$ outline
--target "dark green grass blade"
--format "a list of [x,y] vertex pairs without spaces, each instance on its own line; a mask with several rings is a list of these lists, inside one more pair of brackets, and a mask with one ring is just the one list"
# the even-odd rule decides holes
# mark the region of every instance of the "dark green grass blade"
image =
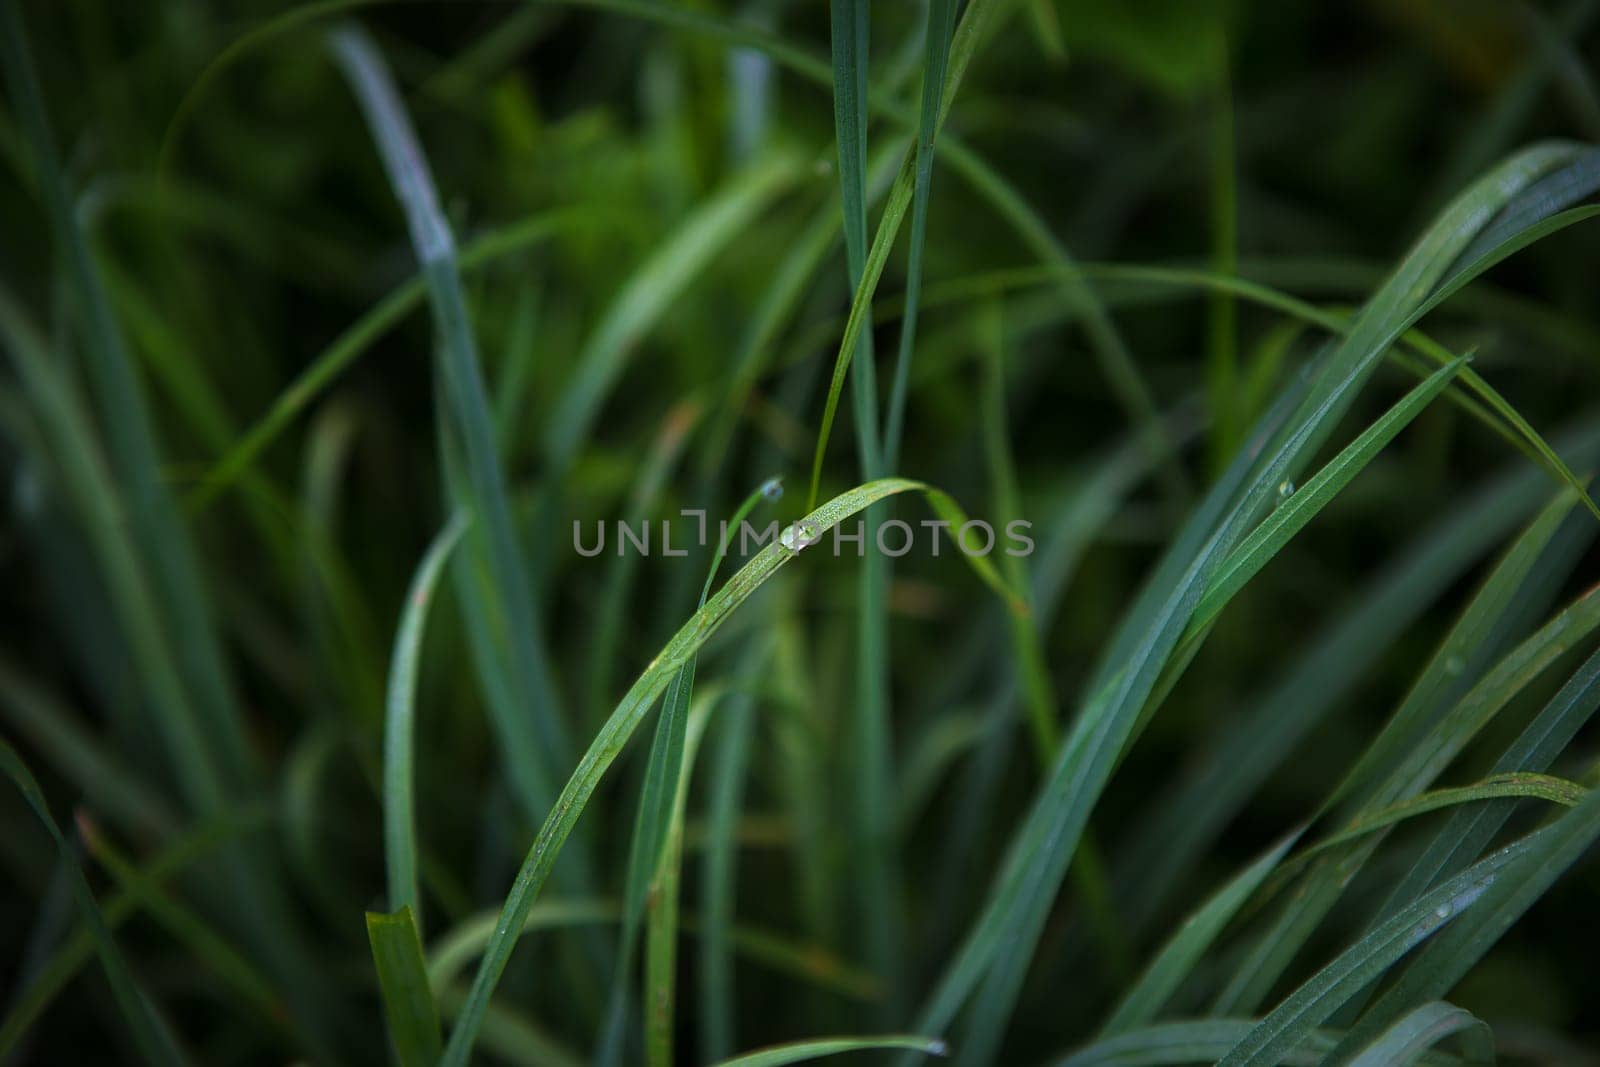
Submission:
[[1443,996],[1482,958],[1516,921],[1547,892],[1552,884],[1600,838],[1600,791],[1592,791],[1586,799],[1537,834],[1538,843],[1495,880],[1459,928],[1449,930],[1436,943],[1428,945],[1394,985],[1373,1005],[1357,1029],[1361,1032],[1384,1025],[1413,1006]]
[[726,698],[716,725],[706,816],[708,842],[701,873],[701,908],[705,923],[699,951],[700,1005],[699,1032],[701,1060],[712,1061],[732,1056],[736,1039],[735,997],[731,937],[734,920],[738,855],[736,832],[756,723],[754,687],[772,654],[772,639],[758,636],[745,651],[738,675],[741,682]]
[[907,393],[918,319],[927,218],[940,111],[958,0],[931,0],[928,7],[920,114],[917,135],[904,308],[884,434],[884,469],[890,473],[898,469]]
[[153,1065],[181,1064],[188,1062],[172,1033],[156,1011],[130,971],[108,928],[103,914],[83,873],[71,844],[59,828],[33,775],[9,743],[0,738],[0,764],[56,843],[62,861],[67,867],[73,893],[84,921],[90,931],[116,1000],[142,1056]]
[[1342,450],[1298,490],[1290,488],[1287,498],[1224,560],[1211,579],[1189,625],[1190,635],[1197,634],[1214,620],[1230,599],[1359,473],[1446,388],[1465,365],[1464,357],[1439,369],[1414,388]]
[[507,677],[505,686],[524,713],[494,719],[502,729],[511,779],[522,786],[520,797],[532,819],[543,819],[553,795],[555,769],[567,765],[567,742],[524,562],[518,543],[506,483],[495,443],[494,428],[461,284],[454,239],[438,205],[437,195],[422,152],[395,88],[375,48],[357,29],[347,27],[336,32],[330,42],[367,118],[398,200],[405,210],[414,250],[426,280],[440,343],[439,362],[452,426],[463,451],[471,502],[483,539],[473,538],[474,550],[482,552],[490,581],[485,595],[506,632],[493,658]]
[[1152,960],[1135,985],[1120,1001],[1099,1031],[1102,1038],[1137,1029],[1153,1021],[1167,1001],[1189,975],[1202,956],[1227,924],[1280,862],[1299,837],[1298,831],[1276,844],[1222,887],[1189,917]]
[[[1489,889],[1518,870],[1517,861],[1528,856],[1546,857],[1566,839],[1552,835],[1553,828],[1528,836],[1476,864],[1427,893],[1358,940],[1286,998],[1218,1062],[1225,1067],[1261,1067],[1278,1062],[1360,988],[1392,966],[1401,956],[1451,923],[1472,916]],[[1586,810],[1600,810],[1600,804],[1589,803],[1569,813],[1569,819]]]
[[877,1037],[850,1037],[811,1039],[754,1051],[720,1061],[717,1067],[778,1067],[846,1053],[882,1049],[903,1049],[938,1056],[946,1054],[944,1042],[935,1039],[904,1035],[885,1035]]
[[366,913],[366,924],[393,1048],[401,1067],[430,1067],[437,1062],[442,1048],[438,1015],[425,967],[419,931],[409,905],[403,905],[392,914]]
[[[907,491],[921,491],[943,516],[960,513],[948,496],[916,482],[902,479],[883,479],[840,495],[788,527],[789,540],[770,543],[751,559],[678,631],[629,690],[583,756],[532,845],[509,892],[462,1011],[446,1047],[445,1064],[463,1065],[470,1055],[495,985],[505,968],[527,916],[547,880],[562,847],[602,777],[658,697],[728,616],[779,570],[840,521],[888,496]],[[985,558],[965,557],[984,582],[1003,590],[1003,583]]]
[[390,903],[396,914],[406,908],[420,931],[420,895],[418,890],[415,812],[414,733],[417,672],[427,614],[446,561],[471,521],[465,513],[457,513],[431,543],[412,580],[395,640],[386,703],[383,782],[385,855]]
[[1493,1035],[1487,1024],[1465,1010],[1443,1002],[1436,1001],[1419,1007],[1398,1021],[1363,1050],[1351,1063],[1353,1067],[1402,1067],[1417,1062],[1427,1051],[1448,1038],[1458,1035],[1466,1049],[1465,1062],[1472,1064],[1494,1064],[1495,1056]]
[[[98,931],[87,923],[55,950],[39,969],[35,978],[19,994],[0,1023],[0,1056],[11,1056],[29,1029],[69,984],[74,976],[95,956],[99,948]],[[135,878],[154,887],[249,830],[256,829],[266,820],[260,811],[211,822],[178,838],[135,874]],[[141,887],[126,885],[102,910],[105,928],[113,931],[135,914],[148,895]]]

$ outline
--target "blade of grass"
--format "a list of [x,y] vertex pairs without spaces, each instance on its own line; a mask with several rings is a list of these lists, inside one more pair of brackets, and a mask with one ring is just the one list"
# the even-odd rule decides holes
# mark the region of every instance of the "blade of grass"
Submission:
[[[1165,1065],[1213,1062],[1219,1059],[1257,1024],[1254,1019],[1203,1019],[1160,1023],[1099,1041],[1055,1062],[1057,1067],[1161,1067]],[[1317,1067],[1340,1036],[1337,1032],[1320,1029],[1307,1034],[1297,1048],[1285,1052],[1279,1062],[1290,1067]],[[1459,1063],[1455,1058],[1432,1054],[1421,1061],[1433,1067],[1446,1067]]]
[[102,912],[84,875],[73,848],[52,816],[42,792],[31,772],[8,742],[0,738],[0,765],[53,839],[70,878],[72,891],[83,919],[90,932],[116,1001],[143,1059],[154,1065],[188,1063],[172,1033],[134,977],[112,937]]
[[1153,1021],[1227,924],[1286,855],[1302,832],[1297,830],[1274,845],[1216,892],[1188,918],[1151,961],[1134,987],[1125,994],[1098,1032],[1101,1039],[1138,1029]]
[[379,982],[392,1045],[401,1067],[429,1067],[437,1062],[442,1047],[438,1014],[428,982],[419,931],[409,905],[403,905],[391,914],[366,912],[366,926]]
[[915,150],[912,214],[905,285],[905,301],[884,436],[884,462],[887,473],[898,469],[911,359],[914,350],[920,299],[927,216],[938,127],[957,8],[957,0],[930,0],[926,22],[921,103]]
[[1465,1062],[1473,1064],[1494,1064],[1495,1058],[1493,1034],[1488,1025],[1469,1012],[1441,1000],[1420,1006],[1398,1021],[1350,1062],[1353,1067],[1402,1067],[1417,1062],[1429,1049],[1450,1037],[1460,1035],[1466,1049]]
[[[289,383],[244,435],[215,462],[184,500],[191,514],[203,511],[237,482],[275,440],[321,396],[342,373],[426,299],[429,283],[419,275],[397,286],[336,337]],[[568,210],[538,214],[483,235],[461,249],[457,265],[462,272],[470,272],[526,250],[572,227],[583,218]]]
[[[458,511],[430,544],[410,584],[396,637],[389,678],[384,741],[383,789],[384,835],[389,901],[395,914],[405,911],[417,930],[421,930],[416,851],[414,756],[414,732],[417,673],[427,614],[446,561],[471,522],[468,514]],[[369,936],[375,936],[372,931],[373,913],[369,913]],[[394,931],[385,929],[386,938]]]

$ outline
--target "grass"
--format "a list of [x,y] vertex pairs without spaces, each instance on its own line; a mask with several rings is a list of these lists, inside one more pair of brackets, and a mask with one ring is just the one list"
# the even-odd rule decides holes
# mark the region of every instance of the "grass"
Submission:
[[[8,485],[0,564],[12,599],[0,665],[5,891],[0,1059],[19,1062],[856,1063],[1579,1063],[1600,1054],[1590,1018],[1600,652],[1593,264],[1600,253],[1592,3],[1554,10],[1430,0],[1392,14],[1080,0],[702,5],[605,0],[429,5],[373,0],[238,5],[232,18],[181,0],[142,20],[111,4],[0,0],[1,460]],[[985,555],[959,549],[979,519],[998,533]]]

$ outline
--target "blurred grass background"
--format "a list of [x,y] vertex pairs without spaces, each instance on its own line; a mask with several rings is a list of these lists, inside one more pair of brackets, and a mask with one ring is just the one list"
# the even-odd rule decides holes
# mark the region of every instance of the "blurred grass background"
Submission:
[[[417,562],[460,502],[475,526],[429,610],[417,674],[414,808],[429,954],[480,912],[497,910],[550,802],[623,692],[691,614],[712,555],[583,558],[571,546],[572,523],[729,513],[764,479],[782,475],[789,494],[762,517],[800,515],[825,394],[850,307],[827,6],[819,3],[238,3],[9,0],[60,158],[42,162],[16,53],[0,111],[0,315],[9,362],[0,386],[0,468],[5,478],[0,722],[71,840],[61,859],[18,793],[2,798],[4,1049],[21,1062],[110,1062],[139,1048],[74,912],[69,859],[79,861],[159,1027],[199,1062],[380,1062],[390,1054],[363,914],[395,907],[385,869],[384,733],[396,634]],[[941,487],[974,516],[1029,518],[1041,549],[1004,575],[1035,601],[1021,628],[953,553],[916,548],[885,576],[882,649],[858,652],[875,617],[857,558],[814,552],[761,590],[703,648],[695,699],[712,701],[687,784],[676,1014],[668,1050],[693,1063],[815,1035],[909,1030],[966,933],[1046,776],[1033,707],[1062,735],[1142,583],[1266,410],[1318,353],[1326,331],[1191,281],[1236,275],[1340,314],[1359,308],[1452,197],[1517,147],[1547,138],[1600,139],[1593,3],[1379,0],[1341,5],[1032,0],[1009,4],[976,50],[938,141],[904,435],[894,472]],[[1204,898],[1320,806],[1380,733],[1512,539],[1561,486],[1469,410],[1433,403],[1233,600],[1095,802],[1091,824],[1006,1020],[1002,1062],[1034,1062],[1089,1042],[1161,943]],[[535,1064],[614,1056],[661,1062],[638,1012],[611,993],[647,761],[641,736],[598,788],[540,904],[554,929],[530,933],[502,980],[479,1055]],[[1593,468],[1598,233],[1582,224],[1551,234],[1467,286],[1425,322],[1584,476]],[[469,441],[439,333],[381,156],[326,34],[353,18],[391,69],[461,250],[461,277],[521,578],[494,563]],[[1594,864],[1576,864],[1461,982],[1449,999],[1489,1022],[1509,1061],[1578,1063],[1592,1044]],[[866,238],[918,114],[928,4],[871,6]],[[1576,507],[1511,584],[1442,710],[1548,616],[1593,585],[1592,518]],[[1240,769],[1241,794],[1212,826],[1187,826],[1171,807],[1230,737],[1263,737],[1262,697],[1305,657],[1332,647],[1316,696],[1281,748]],[[1358,937],[1447,814],[1405,821],[1247,1016],[1259,1016]],[[1548,673],[1523,682],[1439,785],[1477,783],[1594,646],[1585,628]],[[1078,284],[1035,268],[1069,249],[1131,359],[1172,454],[1150,456],[1135,392],[1109,378]],[[1421,574],[1429,545],[1462,558],[1400,595],[1381,645],[1347,658],[1329,634],[1387,573]],[[1175,991],[1172,1017],[1202,1015],[1248,955],[1276,897],[1262,896]],[[908,287],[902,237],[871,305],[879,400],[888,397]],[[212,784],[187,781],[164,731],[177,715],[151,679],[169,658],[195,707]],[[105,375],[105,345],[68,247],[81,238],[139,394]],[[823,469],[824,499],[859,483],[857,414],[847,397]],[[110,539],[124,538],[155,590],[149,630],[130,619]],[[117,418],[142,410],[156,446],[158,485],[141,487]],[[140,533],[141,500],[160,498],[193,543],[194,596],[163,520]],[[1415,378],[1388,366],[1349,420],[1370,425]],[[1553,774],[1589,781],[1593,731],[1564,745]],[[447,1022],[459,1011],[472,952],[437,997]],[[519,650],[515,602],[527,597],[537,669]],[[861,727],[880,699],[883,752]],[[65,194],[77,236],[46,205]],[[1517,829],[1549,813],[1525,801]]]

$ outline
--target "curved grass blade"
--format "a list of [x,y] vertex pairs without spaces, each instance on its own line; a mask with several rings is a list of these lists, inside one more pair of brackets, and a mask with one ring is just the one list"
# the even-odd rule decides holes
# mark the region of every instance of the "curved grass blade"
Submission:
[[1431,1048],[1447,1038],[1460,1035],[1467,1050],[1464,1061],[1471,1064],[1493,1064],[1495,1060],[1493,1035],[1487,1024],[1462,1008],[1437,1000],[1419,1007],[1398,1021],[1350,1062],[1351,1067],[1405,1067],[1416,1062]]
[[1290,850],[1302,831],[1297,830],[1273,846],[1221,888],[1188,918],[1150,963],[1136,984],[1120,1001],[1099,1031],[1102,1039],[1142,1027],[1153,1020],[1227,924]]
[[409,904],[403,905],[391,914],[366,913],[366,923],[392,1044],[401,1067],[430,1067],[437,1062],[442,1047],[438,1014],[428,982],[419,931]]
[[[459,1067],[467,1062],[494,988],[504,970],[528,914],[548,878],[557,857],[597,785],[654,702],[706,640],[725,622],[729,615],[788,562],[842,520],[891,495],[913,490],[921,492],[942,515],[960,514],[951,498],[919,482],[903,479],[881,479],[844,493],[792,524],[778,540],[767,545],[743,567],[683,625],[624,696],[585,753],[533,843],[508,894],[461,1013],[447,1045],[442,1062]],[[965,557],[972,568],[991,586],[1005,591],[1003,582],[984,557]]]
[[885,1035],[877,1037],[848,1037],[811,1039],[754,1051],[720,1061],[717,1067],[778,1067],[851,1052],[881,1049],[900,1049],[941,1057],[948,1052],[942,1040],[906,1035]]
[[[471,522],[467,514],[459,511],[436,537],[418,567],[406,598],[390,668],[385,729],[383,782],[385,854],[390,904],[396,914],[406,909],[420,932],[421,927],[416,852],[414,757],[414,731],[416,683],[426,615],[445,562]],[[369,912],[369,937],[372,920]]]
[[83,919],[90,932],[115,998],[142,1056],[153,1065],[188,1063],[174,1036],[135,979],[114,941],[72,847],[51,814],[44,796],[31,772],[8,742],[0,738],[0,765],[54,840],[69,877],[72,890]]

